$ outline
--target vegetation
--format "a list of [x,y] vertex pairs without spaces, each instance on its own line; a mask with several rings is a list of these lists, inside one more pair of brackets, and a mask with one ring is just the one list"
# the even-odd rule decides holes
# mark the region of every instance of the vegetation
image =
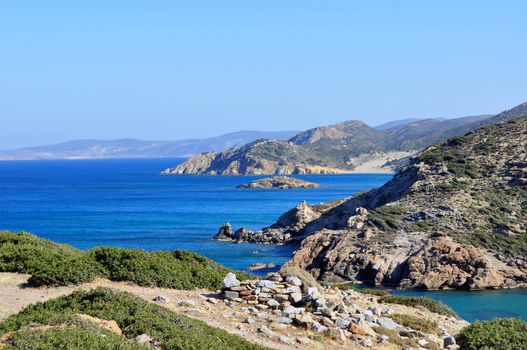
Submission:
[[[98,288],[90,291],[77,291],[72,294],[29,306],[21,312],[0,323],[0,336],[9,333],[6,349],[66,349],[70,350],[97,349],[117,349],[124,350],[147,349],[147,347],[137,345],[132,339],[141,334],[146,334],[159,342],[160,349],[210,350],[234,350],[265,349],[250,343],[239,337],[209,326],[203,322],[180,315],[154,304],[149,303],[128,293],[114,291],[107,288]],[[123,336],[112,334],[85,321],[80,322],[76,314],[85,314],[105,320],[114,320],[122,330]],[[38,325],[56,326],[34,328]]]
[[[66,245],[58,244],[37,237],[28,233],[12,233],[0,230],[0,272],[14,272],[32,274],[29,283],[36,285],[46,285],[51,286],[77,284],[90,281],[97,277],[107,278],[117,281],[129,281],[142,286],[154,286],[181,289],[205,288],[214,289],[221,287],[223,278],[230,270],[206,258],[190,252],[178,251],[147,252],[142,250],[101,247],[86,251],[82,251]],[[238,278],[245,279],[248,275],[238,274]]]
[[520,350],[527,349],[527,322],[518,319],[510,318],[498,318],[493,320],[481,322],[475,322],[469,326],[463,329],[456,339],[460,347],[460,350],[492,350],[496,349],[511,350]]
[[303,288],[306,292],[308,287],[315,287],[321,290],[321,285],[317,281],[310,273],[306,271],[296,267],[285,265],[278,271],[283,277],[295,276],[299,278],[303,283]]
[[409,314],[391,314],[389,317],[399,324],[412,328],[412,329],[427,333],[438,333],[439,331],[436,323],[427,319],[425,319]]
[[373,225],[377,227],[383,231],[391,231],[400,228],[401,224],[401,216],[405,214],[405,210],[401,207],[396,205],[384,205],[374,209],[369,212],[368,217],[368,221]]
[[441,302],[432,299],[427,297],[412,297],[402,296],[391,295],[387,296],[383,296],[378,300],[383,303],[396,304],[403,305],[411,307],[417,307],[421,306],[432,312],[443,315],[453,317],[458,317],[454,311],[447,306]]

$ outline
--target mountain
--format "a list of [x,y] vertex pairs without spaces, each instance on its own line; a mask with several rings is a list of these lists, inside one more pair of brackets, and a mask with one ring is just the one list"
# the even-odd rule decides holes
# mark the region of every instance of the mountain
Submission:
[[383,130],[398,126],[404,125],[421,120],[421,118],[405,118],[407,119],[396,120],[375,126],[375,129],[379,130]]
[[[447,288],[473,289],[518,287],[527,285],[527,111],[523,110],[515,114],[510,110],[488,120],[499,124],[485,126],[462,137],[455,137],[425,149],[389,182],[380,188],[348,198],[318,205],[303,203],[283,215],[274,226],[252,233],[242,230],[236,240],[262,243],[285,243],[293,241],[302,242],[289,264],[309,270],[317,278],[329,281],[351,280],[400,288],[440,289]],[[507,120],[523,112],[525,117]]]
[[198,155],[173,168],[166,169],[163,174],[250,175],[311,174],[325,174],[379,172],[390,172],[404,164],[407,158],[425,147],[453,136],[459,136],[480,126],[493,117],[492,115],[481,115],[450,119],[408,119],[386,124],[374,128],[358,120],[347,121],[332,125],[319,127],[298,133],[287,141],[271,140],[259,140],[241,147],[223,152],[209,152]]
[[176,141],[149,141],[133,139],[110,140],[106,141],[100,140],[76,140],[58,144],[36,147],[23,148],[16,150],[0,151],[0,160],[53,159],[86,159],[121,158],[150,158],[173,157],[186,157],[206,151],[219,151],[240,146],[260,138],[287,139],[296,134],[296,131],[278,131],[274,132],[256,131],[240,131],[215,137],[202,139],[192,139]]

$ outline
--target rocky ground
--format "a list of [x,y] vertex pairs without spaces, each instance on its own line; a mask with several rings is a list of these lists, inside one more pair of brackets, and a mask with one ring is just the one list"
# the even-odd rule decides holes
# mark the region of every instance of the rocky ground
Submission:
[[307,188],[315,188],[320,187],[320,185],[312,182],[305,181],[300,179],[283,176],[274,176],[274,177],[255,180],[247,184],[242,184],[236,187],[238,188],[249,189],[284,189]]
[[[40,288],[30,288],[25,285],[29,276],[9,273],[0,273],[0,321],[30,304],[70,293],[78,289],[88,289],[103,286],[129,292],[172,310],[206,322],[210,325],[241,336],[253,342],[276,349],[438,349],[455,342],[454,336],[467,322],[432,313],[427,310],[378,303],[378,297],[350,291],[322,290],[304,286],[302,281],[294,277],[287,278],[284,282],[279,276],[271,276],[273,280],[237,281],[234,275],[226,276],[223,291],[183,291],[170,289],[139,287],[134,285],[103,280],[74,287]],[[391,319],[396,314],[412,315],[435,324],[435,331],[430,333],[418,331],[397,323]],[[113,324],[111,320],[96,320],[108,324]],[[449,345],[449,349],[455,349],[456,345]],[[311,306],[305,307],[307,300]]]

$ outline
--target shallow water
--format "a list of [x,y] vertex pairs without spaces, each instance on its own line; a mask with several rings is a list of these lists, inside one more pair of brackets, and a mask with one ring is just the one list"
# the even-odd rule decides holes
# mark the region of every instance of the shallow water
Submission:
[[[303,200],[315,203],[346,197],[360,191],[380,186],[390,179],[391,175],[377,175],[367,174],[298,176],[303,179],[321,184],[318,189],[274,190],[242,190],[234,187],[260,177],[218,176],[161,176],[158,172],[182,160],[164,159],[138,160],[23,161],[0,162],[0,229],[32,232],[46,238],[83,249],[101,245],[139,248],[147,250],[167,250],[182,249],[197,252],[235,269],[244,269],[256,262],[282,264],[291,256],[291,248],[284,246],[269,246],[216,242],[211,239],[222,223],[228,221],[235,227],[243,226],[255,230],[274,223],[280,215]],[[420,293],[444,301],[467,320],[492,318],[498,316],[516,316],[527,319],[527,290],[480,292],[396,292],[407,294]]]

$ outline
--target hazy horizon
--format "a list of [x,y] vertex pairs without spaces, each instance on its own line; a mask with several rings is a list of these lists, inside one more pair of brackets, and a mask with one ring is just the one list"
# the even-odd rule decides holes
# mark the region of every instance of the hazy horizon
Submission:
[[300,1],[259,3],[234,1],[227,4],[210,1],[193,2],[101,0],[73,2],[62,0],[44,2],[31,0],[0,4],[0,44],[6,54],[0,56],[0,113],[2,124],[1,150],[51,144],[80,139],[115,139],[174,140],[207,138],[241,130],[302,130],[352,119],[359,119],[373,126],[395,120],[410,118],[448,118],[501,112],[527,100],[527,65],[527,48],[522,44],[527,28],[523,19],[527,4],[520,1],[501,3],[475,1],[428,3],[414,1],[365,3]]

